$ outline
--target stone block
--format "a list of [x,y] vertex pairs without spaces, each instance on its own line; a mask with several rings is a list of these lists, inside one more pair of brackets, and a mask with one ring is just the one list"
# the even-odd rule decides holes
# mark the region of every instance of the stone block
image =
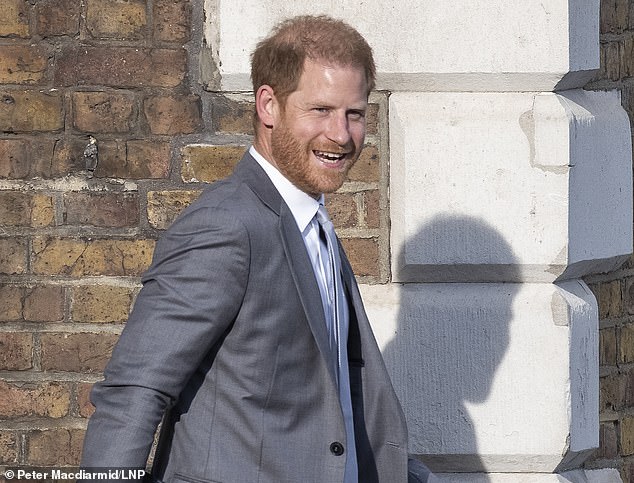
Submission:
[[380,285],[362,285],[362,293],[373,328],[407,418],[410,436],[409,450],[438,472],[551,472],[571,466],[598,446],[598,340],[596,301],[583,282],[571,281],[558,284],[402,284]]
[[562,94],[546,93],[394,93],[390,98],[390,193],[392,268],[394,281],[440,282],[445,281],[517,281],[548,282],[579,277],[589,273],[613,270],[621,264],[632,250],[632,232],[621,228],[632,225],[631,149],[629,123],[616,92],[568,91]]
[[544,91],[583,86],[599,65],[599,0],[583,0],[572,5],[558,1],[512,3],[502,0],[479,0],[460,7],[448,8],[445,2],[405,0],[387,8],[383,2],[352,2],[324,3],[302,0],[291,2],[258,2],[251,0],[228,2],[206,0],[205,5],[207,23],[205,33],[215,67],[216,79],[207,79],[216,90],[250,90],[249,74],[249,56],[258,41],[281,19],[300,14],[327,14],[347,21],[357,28],[373,48],[379,70],[377,87],[382,90],[451,91]]

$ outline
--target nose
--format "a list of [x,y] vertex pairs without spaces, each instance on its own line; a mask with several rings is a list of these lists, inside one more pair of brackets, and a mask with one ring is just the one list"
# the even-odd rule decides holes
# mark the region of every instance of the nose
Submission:
[[329,120],[326,135],[330,140],[336,143],[340,146],[344,146],[348,144],[351,139],[350,126],[346,114],[344,113],[333,112]]

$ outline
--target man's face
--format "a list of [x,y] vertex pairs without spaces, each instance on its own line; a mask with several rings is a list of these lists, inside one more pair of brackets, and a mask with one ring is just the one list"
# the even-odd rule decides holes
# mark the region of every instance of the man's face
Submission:
[[288,96],[284,106],[280,106],[279,119],[271,134],[271,150],[274,164],[296,186],[312,196],[336,191],[343,183],[349,170],[356,161],[363,146],[366,125],[365,114],[367,107],[367,85],[364,71],[360,68],[324,64],[307,60],[296,90]]

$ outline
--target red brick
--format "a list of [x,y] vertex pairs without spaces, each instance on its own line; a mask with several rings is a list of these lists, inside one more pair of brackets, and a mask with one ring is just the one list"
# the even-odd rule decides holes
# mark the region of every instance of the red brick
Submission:
[[223,178],[231,174],[236,164],[242,157],[246,150],[246,146],[218,145],[190,145],[183,148],[181,154],[183,159],[181,177],[184,182],[212,182]]
[[172,190],[170,191],[156,191],[148,192],[147,199],[147,203],[148,221],[152,227],[163,230],[168,228],[180,213],[184,209],[200,195],[200,191],[196,190],[190,190],[186,191],[180,190]]
[[379,124],[380,116],[379,118],[381,112],[378,104],[369,104],[366,113],[366,134],[378,134],[379,130]]
[[382,211],[380,205],[380,192],[377,190],[373,190],[364,192],[365,223],[368,228],[379,228],[381,223],[380,223]]
[[599,318],[602,319],[618,317],[623,313],[623,301],[621,291],[621,282],[618,280],[608,282],[601,282],[599,286],[597,301],[599,306]]
[[3,45],[0,51],[0,83],[9,84],[33,84],[42,82],[45,78],[48,64],[49,54],[45,49],[38,45]]
[[171,155],[169,142],[164,140],[141,139],[126,141],[107,141],[99,142],[99,163],[94,176],[101,177],[114,177],[132,179],[156,179],[169,177]]
[[22,307],[23,289],[20,287],[12,285],[4,285],[0,285],[0,321],[4,322],[11,321],[19,321],[22,317]]
[[14,464],[18,462],[18,448],[19,442],[18,438],[14,432],[6,430],[0,430],[0,464]]
[[130,309],[134,300],[135,289],[134,288],[104,285],[91,285],[87,286],[76,287],[73,291],[73,298],[71,312],[71,317],[74,322],[103,323],[124,322],[127,320]]
[[610,42],[601,43],[601,70],[600,74],[601,78],[616,81],[620,80],[621,74],[622,46],[620,42],[615,40]]
[[42,333],[41,338],[41,364],[43,370],[64,371],[87,373],[101,373],[110,358],[112,350],[119,336],[113,334],[77,333],[73,334],[63,333]]
[[73,97],[73,126],[79,130],[92,133],[126,133],[133,130],[135,123],[135,102],[133,94],[108,92],[74,92]]
[[[83,171],[85,168],[85,162],[83,158],[83,150],[88,142],[87,138],[63,138],[55,141],[52,150],[52,154],[49,155],[48,150],[41,154],[42,158],[39,164],[43,167],[42,171],[47,174],[40,175],[46,177],[54,177],[63,176],[73,172]],[[48,164],[47,173],[45,170]]]
[[46,382],[47,383],[10,383],[0,380],[0,419],[13,419],[27,417],[39,417],[60,418],[68,415],[70,406],[70,396],[69,387],[63,384]]
[[68,238],[37,237],[33,239],[32,269],[34,273],[42,275],[66,275],[78,277],[91,275],[138,276],[149,267],[154,246],[154,241],[145,239],[133,240],[87,240]]
[[25,239],[15,238],[0,238],[0,274],[21,274],[25,272],[26,264],[26,257],[27,245]]
[[57,62],[57,68],[55,72],[55,84],[61,86],[90,85],[104,85],[114,87],[128,87],[132,88],[147,87],[161,87],[168,88],[178,86],[185,79],[187,55],[184,49],[153,49],[126,47],[98,47],[74,45],[63,50]]
[[34,431],[28,434],[26,448],[26,464],[45,466],[54,466],[58,468],[61,466],[77,466],[79,465],[84,436],[84,430],[68,429],[50,429],[52,430]]
[[191,27],[191,4],[189,0],[155,0],[153,13],[154,31],[154,39],[159,41],[170,42],[184,43],[188,41],[190,37]]
[[614,327],[608,327],[610,328],[601,329],[599,333],[600,335],[600,347],[599,351],[600,363],[602,365],[615,366],[617,361],[617,342],[616,331]]
[[0,370],[26,370],[32,368],[33,364],[33,344],[32,335],[29,333],[5,332],[0,333]]
[[144,113],[152,133],[162,135],[187,134],[197,132],[203,127],[202,118],[202,108],[200,98],[194,95],[186,96],[158,96],[147,99],[144,103]]
[[68,36],[74,36],[79,34],[80,22],[80,18],[81,0],[38,0],[35,6],[36,9],[37,29],[38,34],[43,37],[67,35]]
[[5,37],[12,36],[24,38],[28,38],[30,33],[29,22],[29,13],[28,9],[29,3],[22,0],[3,0],[2,7],[2,17],[0,17],[0,37]]
[[64,288],[59,286],[37,286],[25,289],[23,315],[24,321],[43,322],[58,322],[63,320],[64,316]]
[[219,132],[241,134],[253,134],[254,103],[252,102],[234,100],[225,96],[218,95],[213,98],[213,108],[211,113],[212,125],[215,131]]
[[341,240],[354,272],[356,276],[370,276],[377,277],[380,275],[379,262],[379,254],[378,241],[374,238],[345,238]]
[[623,32],[627,28],[628,22],[628,17],[629,9],[628,0],[601,0],[600,19],[600,29],[601,33],[614,33],[618,34]]
[[54,216],[53,201],[51,197],[46,195],[20,192],[7,191],[5,192],[0,192],[0,225],[11,226],[43,227],[53,225],[54,223]]
[[88,383],[83,383],[78,385],[77,392],[77,398],[79,414],[82,417],[87,418],[91,416],[94,412],[95,408],[90,399],[90,394],[93,385]]
[[609,459],[618,457],[618,448],[617,433],[615,425],[613,422],[608,422],[600,424],[599,441],[599,449],[593,456],[593,458]]
[[71,225],[87,225],[101,227],[129,227],[139,225],[139,205],[137,193],[101,193],[79,192],[68,192],[63,195],[64,211],[64,223]]
[[353,181],[366,182],[370,183],[379,181],[380,177],[380,159],[379,152],[376,146],[366,145],[357,161],[348,174],[348,180]]
[[146,2],[139,0],[88,0],[86,3],[86,23],[88,31],[93,38],[106,39],[137,40],[145,37],[147,20],[146,9]]
[[59,92],[24,91],[14,90],[8,91],[0,91],[0,130],[10,132],[55,131],[62,129],[64,125],[64,120],[62,100]]
[[7,178],[20,179],[26,177],[29,171],[27,148],[26,141],[21,139],[0,139],[0,178]]
[[140,140],[132,140],[127,142],[127,154],[126,173],[125,178],[167,178],[169,175],[170,159],[170,147],[169,142],[162,141]]
[[600,379],[600,411],[617,411],[623,408],[626,395],[627,378],[620,374],[611,374]]
[[358,211],[354,193],[333,193],[326,196],[326,206],[330,217],[333,223],[336,228],[346,228],[355,226],[358,221]]

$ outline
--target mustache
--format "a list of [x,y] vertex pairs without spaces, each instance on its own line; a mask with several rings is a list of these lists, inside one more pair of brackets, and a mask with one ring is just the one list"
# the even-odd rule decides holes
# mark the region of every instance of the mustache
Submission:
[[342,154],[342,155],[354,153],[356,152],[356,146],[353,141],[349,141],[344,145],[340,145],[335,143],[329,144],[325,144],[315,145],[311,146],[311,150],[315,151],[326,152],[336,154]]

